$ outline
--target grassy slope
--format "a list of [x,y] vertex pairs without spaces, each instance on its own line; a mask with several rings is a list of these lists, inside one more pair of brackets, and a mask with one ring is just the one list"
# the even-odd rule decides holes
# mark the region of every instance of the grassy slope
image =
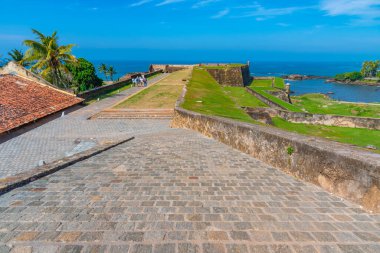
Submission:
[[[263,87],[272,88],[272,82],[274,82],[270,79],[266,80],[258,80],[254,79],[250,86],[253,87]],[[284,79],[277,77],[275,77],[275,88],[283,89],[285,88],[285,84]]]
[[362,147],[366,147],[368,145],[373,145],[380,149],[380,131],[364,129],[339,127],[302,124],[291,123],[284,120],[280,118],[274,118],[273,121],[275,126],[284,130],[299,133],[305,135],[310,135],[319,137],[323,137],[328,139],[340,142],[347,143],[355,145]]
[[246,105],[261,105],[260,101],[254,99],[251,101],[247,95],[241,96],[245,92],[244,88],[240,88],[222,87],[216,82],[207,71],[195,67],[192,78],[188,85],[188,90],[183,104],[183,108],[208,115],[212,115],[230,118],[248,122],[254,122],[251,117],[244,112],[240,107]]
[[330,114],[350,116],[369,117],[380,117],[380,105],[372,105],[349,103],[344,103],[337,101],[333,100],[326,96],[321,94],[309,94],[301,96],[293,97],[292,102],[297,106],[301,108],[305,108],[308,112],[318,114]]
[[[195,68],[192,79],[189,84],[183,108],[205,114],[225,117],[251,123],[255,123],[239,106],[261,107],[265,106],[253,96],[248,96],[245,92],[243,88],[233,87],[221,87],[206,71]],[[284,130],[300,133],[301,134],[322,137],[340,142],[347,143],[363,147],[369,145],[373,145],[380,148],[380,131],[364,129],[345,128],[291,123],[276,117],[273,121],[275,126]],[[196,101],[202,101],[201,103]]]

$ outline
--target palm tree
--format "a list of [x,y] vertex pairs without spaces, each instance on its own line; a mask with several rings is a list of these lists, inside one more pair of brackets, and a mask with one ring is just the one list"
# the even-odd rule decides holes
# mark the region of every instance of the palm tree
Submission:
[[108,70],[107,66],[103,63],[98,67],[99,72],[104,74],[104,75],[107,81],[108,79]]
[[0,55],[0,69],[4,64],[6,62],[2,59],[2,55]]
[[16,49],[12,49],[8,54],[11,58],[7,59],[10,61],[13,61],[20,65],[24,66],[25,67],[29,66],[30,64],[29,62],[24,60],[24,53],[20,50]]
[[57,32],[55,32],[50,36],[46,36],[34,29],[32,31],[37,37],[37,41],[31,40],[25,40],[23,44],[29,47],[25,54],[24,61],[34,62],[34,64],[31,69],[31,70],[36,72],[49,81],[53,84],[64,88],[68,88],[69,84],[65,80],[69,74],[69,70],[64,65],[71,62],[76,62],[76,58],[71,53],[74,44],[59,46],[58,41]]
[[109,77],[110,75],[110,77],[113,82],[113,76],[117,74],[117,73],[113,66],[111,66],[108,68],[108,72],[107,70]]

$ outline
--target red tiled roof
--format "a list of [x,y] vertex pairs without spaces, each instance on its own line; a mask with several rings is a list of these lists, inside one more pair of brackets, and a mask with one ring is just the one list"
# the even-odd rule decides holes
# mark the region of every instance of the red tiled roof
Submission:
[[82,102],[83,100],[75,96],[47,85],[26,79],[22,77],[11,75],[0,76],[0,133],[2,133],[44,117]]

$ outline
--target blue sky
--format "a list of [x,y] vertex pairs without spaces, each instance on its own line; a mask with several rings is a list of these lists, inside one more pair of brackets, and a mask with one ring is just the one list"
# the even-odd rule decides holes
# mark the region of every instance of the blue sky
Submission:
[[71,0],[62,1],[40,0],[36,1],[26,0],[18,0],[16,5],[14,1],[1,0],[0,29],[0,54],[5,55],[11,48],[21,48],[22,40],[33,37],[29,29],[34,28],[48,34],[57,30],[62,43],[76,43],[75,52],[77,56],[86,57],[92,60],[186,60],[193,61],[216,60],[233,61],[246,59],[265,60],[329,60],[359,60],[380,58],[380,0],[240,0],[236,1],[226,0],[132,0],[128,1],[114,0]]

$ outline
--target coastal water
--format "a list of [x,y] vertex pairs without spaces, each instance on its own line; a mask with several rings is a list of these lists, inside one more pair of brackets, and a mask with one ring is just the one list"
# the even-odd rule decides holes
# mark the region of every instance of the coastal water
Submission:
[[[360,70],[361,66],[361,62],[269,62],[251,61],[251,74],[259,76],[280,76],[288,74],[298,74],[309,75],[328,76],[333,77],[338,73],[354,71]],[[289,81],[291,88],[295,95],[299,95],[309,93],[334,93],[329,95],[334,99],[339,100],[353,102],[371,102],[380,103],[380,87],[369,86],[347,85],[343,84],[327,83],[323,80],[306,80],[304,81]],[[103,63],[114,66],[118,73],[114,78],[118,78],[129,72],[140,72],[147,71],[151,63],[157,63],[157,62],[140,61],[93,61],[96,67]],[[171,63],[172,64],[196,64],[200,62],[174,62],[168,61],[166,62],[158,62],[158,63],[163,64]],[[105,78],[100,73],[99,76]]]

